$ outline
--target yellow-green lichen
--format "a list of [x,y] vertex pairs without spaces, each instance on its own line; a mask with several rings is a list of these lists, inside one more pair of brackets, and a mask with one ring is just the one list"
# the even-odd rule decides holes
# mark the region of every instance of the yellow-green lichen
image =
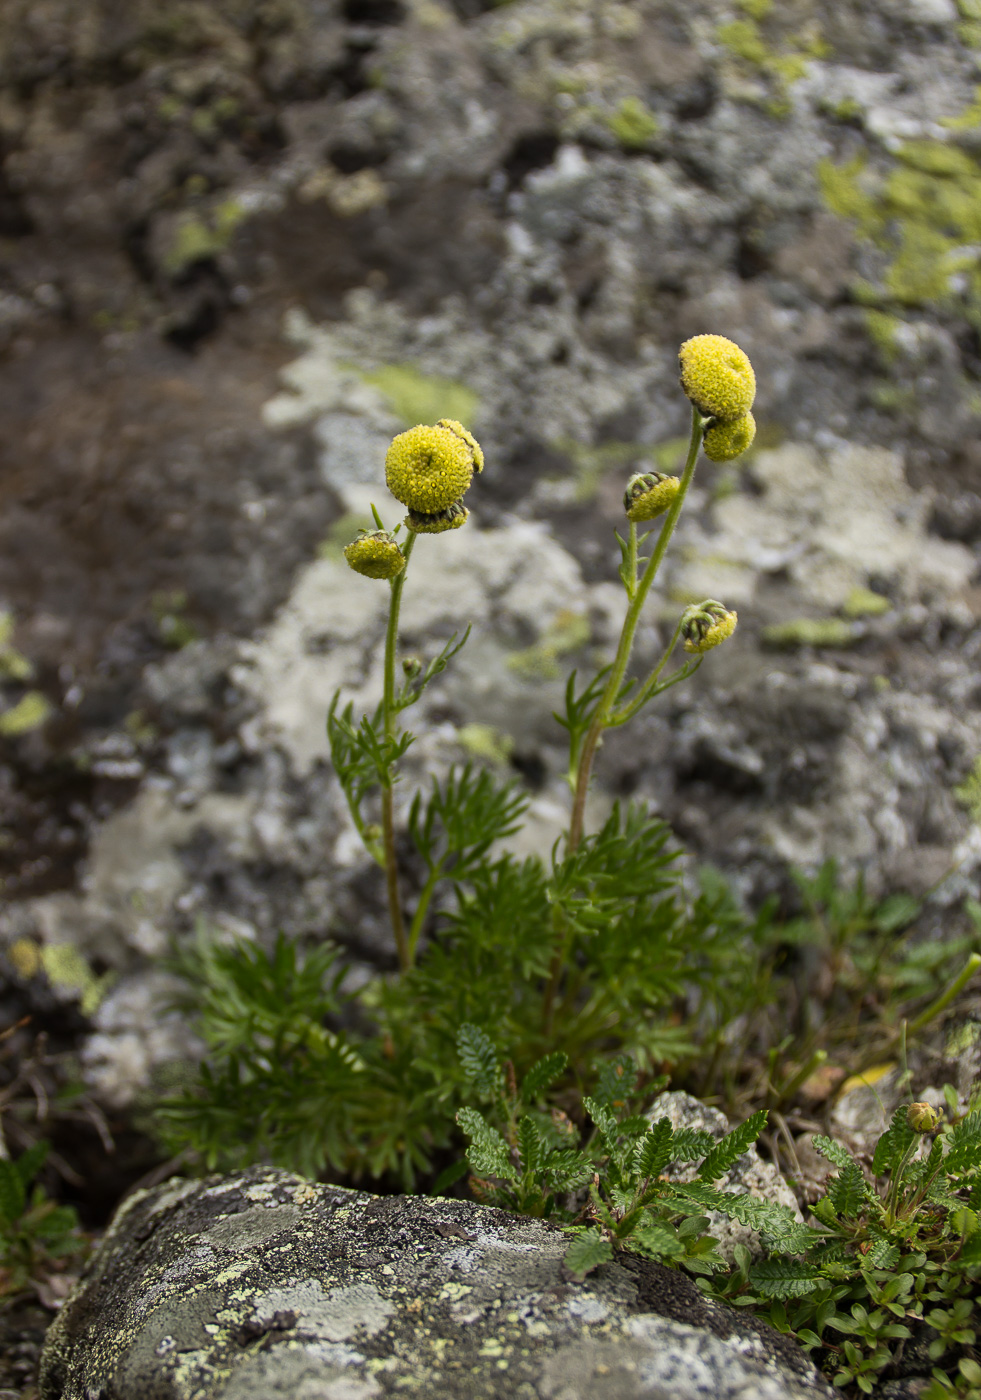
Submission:
[[226,200],[214,208],[208,217],[195,213],[187,213],[178,222],[172,241],[163,258],[164,270],[172,277],[179,276],[194,264],[214,259],[228,247],[235,231],[247,215],[245,210],[236,200]]
[[878,616],[888,611],[892,605],[888,598],[868,588],[860,586],[856,586],[851,589],[842,607],[842,611],[845,617],[854,619],[863,617]]
[[975,760],[971,771],[963,782],[953,788],[954,796],[961,805],[967,808],[973,821],[981,824],[981,756]]
[[479,397],[463,383],[444,377],[424,374],[412,364],[392,364],[370,371],[358,371],[361,378],[380,392],[388,402],[395,416],[408,425],[450,419],[465,423],[473,421],[479,409]]
[[544,681],[556,679],[560,675],[559,658],[584,646],[590,638],[590,627],[587,617],[569,610],[563,610],[556,614],[552,624],[543,637],[534,645],[526,649],[514,652],[508,659],[508,667],[523,679],[533,681]]
[[23,735],[43,725],[54,712],[53,707],[41,691],[27,691],[15,705],[0,715],[0,736],[11,738]]
[[854,626],[849,622],[839,618],[816,619],[812,618],[800,618],[768,626],[763,629],[761,639],[765,645],[788,649],[802,646],[823,647],[841,647],[849,645],[855,641],[857,636]]
[[721,24],[716,32],[717,39],[739,63],[767,79],[774,95],[766,105],[773,115],[784,116],[790,111],[789,94],[792,85],[806,75],[808,60],[826,57],[831,51],[813,22],[794,34],[792,44],[783,43],[779,48],[773,47],[765,35],[760,23],[770,14],[773,7],[769,0],[741,0],[740,7],[747,17]]
[[628,97],[623,100],[616,109],[607,119],[607,124],[612,134],[623,148],[629,150],[642,150],[647,148],[660,130],[660,124],[655,114],[638,97]]
[[24,655],[13,646],[14,618],[10,612],[0,611],[0,680],[25,681],[31,679],[34,673],[33,665]]
[[512,737],[491,725],[477,722],[463,724],[457,731],[457,743],[472,757],[503,766],[508,764],[514,751],[514,741]]

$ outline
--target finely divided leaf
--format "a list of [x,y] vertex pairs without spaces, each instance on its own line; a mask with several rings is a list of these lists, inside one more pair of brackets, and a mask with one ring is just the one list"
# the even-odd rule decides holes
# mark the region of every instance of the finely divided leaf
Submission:
[[563,1052],[555,1052],[537,1061],[528,1072],[522,1081],[520,1095],[525,1104],[531,1105],[539,1098],[548,1086],[561,1076],[568,1063],[568,1056]]
[[945,1170],[949,1173],[960,1173],[981,1166],[981,1111],[977,1110],[967,1115],[960,1123],[954,1126],[947,1138],[950,1148],[945,1159]]
[[820,1239],[819,1233],[803,1224],[789,1207],[760,1199],[744,1193],[724,1192],[699,1181],[685,1184],[672,1183],[670,1190],[672,1196],[724,1214],[758,1231],[765,1236],[770,1246],[792,1254],[802,1253]]
[[637,1067],[629,1055],[619,1054],[601,1067],[594,1097],[596,1101],[607,1106],[623,1106],[633,1093],[637,1080]]
[[671,1161],[689,1161],[703,1159],[715,1147],[715,1139],[711,1133],[700,1129],[684,1128],[674,1132]]
[[861,1213],[871,1194],[867,1186],[860,1167],[856,1161],[850,1161],[828,1182],[827,1194],[838,1215],[844,1217],[854,1217]]
[[526,1116],[520,1120],[517,1129],[517,1143],[524,1171],[538,1174],[544,1163],[546,1152],[539,1129],[533,1118]]
[[499,1132],[488,1124],[476,1110],[464,1108],[457,1113],[456,1120],[466,1135],[472,1139],[466,1154],[472,1168],[479,1176],[492,1176],[513,1181],[518,1180],[518,1174],[512,1162],[508,1145]]
[[750,1283],[755,1292],[767,1298],[784,1300],[811,1296],[821,1276],[819,1271],[810,1266],[805,1262],[771,1259],[752,1265],[750,1269]]
[[598,1229],[591,1228],[575,1235],[570,1242],[564,1260],[567,1270],[580,1282],[594,1269],[611,1258],[613,1251],[611,1242],[603,1237]]
[[615,1142],[617,1135],[617,1122],[614,1114],[606,1105],[589,1096],[584,1096],[583,1103],[585,1109],[607,1143],[609,1145]]
[[634,1163],[637,1178],[658,1178],[672,1157],[672,1142],[674,1136],[670,1119],[663,1116],[637,1145]]
[[572,1191],[586,1184],[592,1179],[594,1172],[594,1165],[585,1155],[573,1148],[564,1148],[551,1151],[546,1158],[544,1170],[552,1189],[559,1191]]
[[830,1162],[840,1169],[847,1167],[854,1160],[851,1154],[840,1144],[825,1135],[815,1135],[812,1140],[814,1148]]
[[917,1136],[907,1121],[907,1106],[901,1106],[895,1110],[889,1127],[878,1140],[873,1156],[872,1171],[877,1176],[883,1175],[897,1166],[907,1149]]
[[458,1030],[457,1048],[462,1068],[480,1094],[491,1094],[499,1090],[503,1083],[503,1074],[498,1058],[496,1048],[488,1035],[481,1029],[471,1023],[463,1023]]
[[732,1131],[725,1135],[707,1155],[699,1169],[699,1179],[710,1182],[725,1176],[734,1163],[751,1147],[767,1123],[767,1110],[760,1110]]

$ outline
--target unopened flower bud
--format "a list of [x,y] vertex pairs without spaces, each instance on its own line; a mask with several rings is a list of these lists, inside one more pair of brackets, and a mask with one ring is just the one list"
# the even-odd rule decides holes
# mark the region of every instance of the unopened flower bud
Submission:
[[687,608],[681,623],[681,634],[684,639],[684,649],[690,653],[704,653],[728,639],[734,631],[737,623],[737,613],[726,609],[723,603],[711,599]]
[[381,530],[371,532],[364,532],[355,540],[345,547],[344,554],[347,562],[352,569],[361,574],[374,579],[390,579],[396,577],[404,569],[406,561],[401,549],[391,533]]
[[716,462],[726,462],[739,456],[750,447],[755,437],[756,425],[752,413],[747,413],[738,418],[730,421],[718,421],[706,430],[703,439],[703,450],[709,459]]
[[754,372],[746,353],[730,339],[714,334],[702,334],[687,340],[680,348],[681,385],[687,397],[703,415],[713,417],[725,422],[736,420],[747,414],[752,407],[756,385]]
[[927,1103],[919,1102],[910,1105],[907,1111],[907,1122],[910,1129],[917,1133],[927,1133],[935,1130],[940,1120],[940,1116],[937,1110]]
[[417,657],[407,657],[402,660],[402,668],[406,677],[411,680],[417,677],[420,673],[422,669],[422,661]]
[[462,497],[470,485],[477,457],[483,462],[479,447],[469,433],[453,420],[444,420],[436,426],[418,425],[396,436],[391,443],[386,456],[386,480],[391,493],[412,511],[428,515],[440,513]]
[[659,472],[650,472],[635,475],[630,479],[624,497],[624,506],[629,520],[636,523],[652,520],[667,510],[674,500],[680,486],[679,478]]
[[467,520],[469,511],[459,499],[438,512],[426,513],[410,510],[405,519],[405,524],[408,529],[416,533],[439,533],[461,527]]

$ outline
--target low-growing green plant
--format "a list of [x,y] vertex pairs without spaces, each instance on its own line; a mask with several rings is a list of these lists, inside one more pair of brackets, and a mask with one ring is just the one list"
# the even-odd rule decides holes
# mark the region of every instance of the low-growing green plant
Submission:
[[408,511],[401,525],[387,531],[380,516],[343,551],[355,572],[388,583],[390,601],[380,703],[363,716],[336,694],[328,707],[327,728],[334,768],[365,850],[382,871],[398,972],[348,995],[336,974],[336,956],[321,948],[302,957],[282,941],[272,953],[240,942],[225,950],[192,948],[178,956],[209,1052],[192,1090],[165,1105],[162,1117],[173,1145],[190,1146],[212,1163],[261,1155],[301,1169],[397,1175],[409,1186],[454,1139],[464,1080],[456,1067],[455,1040],[463,1022],[490,1028],[521,1071],[550,1051],[566,1055],[570,1074],[583,1071],[598,1051],[627,1050],[646,1068],[692,1048],[685,1029],[669,1021],[691,982],[692,943],[713,938],[709,905],[685,895],[666,828],[640,808],[615,807],[597,832],[586,831],[586,801],[596,754],[606,730],[626,724],[660,694],[694,674],[705,653],[732,635],[737,616],[713,598],[684,609],[656,665],[633,676],[629,668],[642,613],[683,507],[701,449],[715,462],[736,458],[753,441],[755,377],[745,352],[724,337],[706,334],[687,341],[679,351],[682,385],[692,405],[691,435],[682,472],[638,473],[627,482],[620,576],[627,602],[613,660],[590,678],[570,677],[559,721],[569,738],[570,825],[548,860],[510,855],[502,843],[519,830],[528,799],[514,784],[473,766],[456,767],[410,800],[404,831],[397,831],[395,789],[414,734],[403,726],[406,715],[467,639],[454,636],[430,662],[397,658],[401,602],[418,538],[464,527],[469,514],[462,498],[483,466],[483,453],[470,432],[454,419],[397,434],[386,455],[387,486]]
[[49,1144],[42,1140],[15,1159],[0,1158],[0,1299],[38,1286],[50,1272],[83,1255],[88,1243],[79,1231],[76,1213],[71,1207],[59,1205],[50,1199],[40,1184],[33,1184],[48,1155]]

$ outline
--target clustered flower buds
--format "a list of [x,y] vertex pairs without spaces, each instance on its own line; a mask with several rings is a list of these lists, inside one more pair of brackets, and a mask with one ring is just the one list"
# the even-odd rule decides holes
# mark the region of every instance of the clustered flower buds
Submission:
[[680,628],[685,650],[690,653],[704,653],[728,639],[734,631],[737,623],[737,613],[726,609],[723,603],[710,599],[689,607],[683,615]]
[[926,1102],[918,1102],[910,1105],[907,1111],[907,1124],[912,1131],[923,1134],[935,1131],[940,1121],[940,1113]]
[[374,579],[390,579],[395,577],[404,569],[406,561],[401,549],[391,533],[383,530],[364,531],[352,542],[345,547],[344,554],[349,566],[358,573]]
[[680,486],[680,478],[659,472],[636,474],[630,479],[624,497],[624,506],[629,520],[636,523],[652,520],[666,511],[674,500]]
[[747,450],[755,436],[756,424],[750,411],[755,397],[756,384],[754,371],[748,357],[740,347],[724,336],[703,334],[684,341],[679,351],[682,387],[687,397],[706,418],[713,420],[707,427],[703,441],[704,451],[710,460],[721,462],[731,460]]
[[413,512],[426,517],[439,514],[461,499],[471,484],[474,471],[482,471],[483,455],[473,436],[455,420],[443,419],[434,426],[418,425],[396,436],[389,447],[385,462],[387,484],[393,495]]

